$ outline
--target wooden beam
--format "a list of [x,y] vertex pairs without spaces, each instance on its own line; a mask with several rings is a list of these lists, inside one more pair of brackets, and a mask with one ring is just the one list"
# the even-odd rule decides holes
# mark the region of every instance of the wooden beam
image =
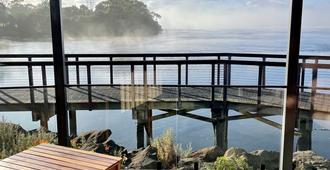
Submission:
[[66,94],[66,86],[65,88],[66,80],[66,72],[64,50],[62,30],[61,9],[61,0],[50,0],[50,9],[51,21],[52,41],[53,51],[54,69],[55,85],[56,107],[57,120],[58,136],[58,141],[59,145],[65,146],[69,146],[69,140],[68,136],[69,132],[68,127],[67,103]]
[[289,44],[287,59],[286,74],[286,80],[287,88],[284,100],[283,119],[283,123],[281,143],[280,170],[292,170],[293,165],[292,164],[294,144],[294,139],[295,125],[297,114],[298,103],[299,87],[299,56],[300,50],[301,28],[302,18],[303,4],[303,0],[292,0],[291,7],[291,18]]

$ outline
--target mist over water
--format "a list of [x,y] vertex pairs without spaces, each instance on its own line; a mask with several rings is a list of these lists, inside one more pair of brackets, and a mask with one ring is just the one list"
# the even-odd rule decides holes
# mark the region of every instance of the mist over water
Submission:
[[[260,30],[249,29],[243,30],[220,30],[216,31],[204,30],[186,30],[182,29],[170,30],[165,29],[162,33],[156,36],[140,37],[130,37],[99,39],[85,39],[79,40],[65,39],[65,52],[68,54],[99,54],[122,53],[178,53],[187,52],[191,53],[200,52],[216,52],[265,53],[286,54],[288,33],[285,29],[281,30],[276,29]],[[99,110],[97,111],[78,111],[77,120],[78,132],[82,132],[95,129],[101,129],[110,128],[113,133],[111,138],[119,144],[132,149],[136,147],[136,123],[131,117],[131,111],[127,110]],[[281,131],[253,119],[249,119],[229,122],[229,146],[241,147],[250,151],[258,149],[276,150],[280,150],[280,139]],[[176,136],[176,141],[185,145],[191,143],[194,149],[209,146],[213,144],[213,132],[211,124],[198,121],[178,116],[176,116],[154,122],[154,137],[159,136],[166,128],[172,128]],[[302,36],[301,54],[326,55],[330,55],[330,33],[329,29],[304,29]],[[20,42],[16,41],[2,40],[0,44],[0,54],[52,54],[52,46],[50,41],[35,42]],[[24,128],[29,129],[38,128],[39,122],[32,122],[31,112],[15,112],[9,113],[0,112],[0,116],[4,116],[9,121],[20,123]],[[313,131],[313,149],[320,154],[330,158],[330,152],[322,149],[330,145],[330,131]],[[314,121],[314,129],[330,128],[330,123],[326,121]],[[193,81],[199,83],[204,83],[208,80],[196,71],[196,76]],[[206,109],[194,111],[194,114],[206,116],[210,116],[210,110]],[[273,83],[284,84],[284,70],[279,70],[276,74],[280,75],[279,81]],[[50,130],[56,131],[56,117],[50,118]],[[6,76],[2,75],[0,78],[0,84],[8,84]],[[274,116],[271,120],[281,123],[281,116]],[[9,76],[13,77],[25,74],[16,71]],[[249,80],[255,82],[255,77],[251,76]],[[229,114],[234,115],[239,113],[232,111]],[[155,115],[161,113],[160,111],[154,111]],[[95,83],[103,80],[96,78]],[[239,71],[232,74],[241,75]],[[235,82],[241,82],[238,80],[232,80]],[[10,83],[22,83],[18,81]],[[123,128],[123,122],[125,122],[125,128]]]

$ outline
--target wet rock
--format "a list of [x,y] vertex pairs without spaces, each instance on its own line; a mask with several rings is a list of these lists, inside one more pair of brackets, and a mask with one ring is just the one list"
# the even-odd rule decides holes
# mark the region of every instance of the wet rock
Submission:
[[204,161],[207,162],[212,162],[216,161],[216,160],[219,156],[223,156],[224,154],[224,152],[222,148],[218,147],[207,147],[209,148],[204,148],[194,152],[188,157],[193,158],[199,158]]
[[144,149],[136,153],[134,157],[131,159],[131,163],[128,166],[129,169],[156,169],[158,161],[150,157],[150,153],[153,152],[153,148],[150,146],[149,146]]
[[298,151],[300,152],[295,152],[293,155],[293,160],[296,164],[296,170],[312,170],[316,169],[321,170],[326,170],[330,169],[330,161],[325,159],[324,157],[318,155],[312,151]]

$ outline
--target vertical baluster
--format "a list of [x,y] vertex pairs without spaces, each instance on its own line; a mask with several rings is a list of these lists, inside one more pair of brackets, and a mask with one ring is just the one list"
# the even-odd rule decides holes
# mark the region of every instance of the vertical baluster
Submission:
[[114,82],[113,73],[113,67],[112,60],[113,62],[113,57],[110,57],[109,59],[111,63],[110,64],[110,83],[112,86]]
[[[153,76],[154,84],[155,86],[157,83],[156,71],[157,72],[156,64],[154,64],[153,67],[153,74],[154,78]],[[154,55],[153,59],[154,63],[156,61],[156,57]]]
[[304,92],[305,82],[305,69],[306,71],[305,67],[306,59],[304,59],[302,60],[301,71],[301,92]]
[[147,101],[148,99],[148,90],[147,83],[148,85],[147,74],[147,66],[145,62],[146,62],[146,57],[143,57],[144,64],[143,65],[143,78],[144,92],[144,100]]
[[[35,99],[34,95],[34,91],[33,86],[34,86],[33,77],[33,69],[32,65],[28,65],[28,76],[30,91],[30,99],[32,112],[34,109]],[[28,61],[31,62],[32,62],[32,57],[28,57]]]
[[211,95],[211,99],[213,103],[215,100],[215,86],[214,88],[215,84],[215,64],[212,64],[212,67],[211,72],[212,70],[211,77],[211,83],[212,87],[210,88],[212,88],[211,92],[212,94]]
[[[190,64],[186,63],[185,74],[185,84],[188,85],[189,83],[188,84],[189,78],[189,65]],[[189,57],[187,55],[186,57],[186,61],[188,62],[189,61]]]
[[44,88],[43,89],[44,105],[44,114],[41,116],[40,125],[45,128],[48,129],[48,91],[47,87],[44,86],[47,86],[46,68],[46,67],[47,66],[43,65],[41,67],[42,76],[42,80]]
[[92,88],[91,84],[92,86],[91,77],[91,67],[88,63],[87,68],[87,78],[88,94],[88,98],[89,108],[91,111],[92,105]]
[[225,64],[224,65],[224,71],[223,75],[224,77],[223,82],[224,86],[223,91],[223,103],[226,104],[227,102],[227,93],[228,87],[227,89],[228,83],[228,66],[229,64],[227,63]]
[[[228,73],[227,71],[228,76],[227,81],[228,81],[228,85],[231,85],[231,64],[229,64],[227,70],[228,68]],[[231,61],[232,57],[230,56],[228,56],[228,61]]]
[[316,87],[317,89],[318,79],[318,66],[319,60],[317,59],[315,59],[315,61],[312,71],[312,84],[311,99],[311,112],[315,111],[314,110],[315,102],[315,96],[317,92],[317,91]]
[[[220,71],[221,67],[220,69],[220,63],[218,63],[217,66],[217,85],[220,85]],[[222,60],[221,59],[220,55],[219,57],[218,55],[218,61]]]
[[258,85],[257,100],[257,104],[260,105],[261,103],[261,95],[262,91],[261,93],[262,88],[261,88],[263,81],[263,76],[262,78],[263,74],[263,65],[259,65],[259,69],[257,70],[259,70],[258,77]]
[[133,105],[134,108],[135,106],[135,94],[136,96],[135,91],[135,68],[133,64],[131,66],[131,97]]
[[178,98],[177,109],[180,109],[181,107],[181,77],[182,79],[181,70],[181,64],[178,64]]
[[[76,82],[79,88],[80,82],[80,73],[79,64],[77,64],[76,67]],[[79,61],[79,57],[75,57],[75,61],[78,62]]]

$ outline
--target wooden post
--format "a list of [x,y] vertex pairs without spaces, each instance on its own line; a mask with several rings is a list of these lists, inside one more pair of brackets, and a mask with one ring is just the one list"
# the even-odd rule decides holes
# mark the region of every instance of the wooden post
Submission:
[[[110,83],[112,86],[114,82],[113,73],[113,66],[111,62],[110,67]],[[113,57],[111,57],[108,59],[112,62],[113,61]]]
[[227,150],[228,146],[228,120],[226,119],[228,115],[228,109],[224,108],[216,108],[216,107],[211,109],[212,114],[212,118],[214,119],[213,125],[214,133],[214,141],[215,145],[223,149],[223,150]]
[[91,78],[91,66],[89,65],[87,65],[87,77],[88,93],[88,101],[89,109],[91,112],[92,108],[92,92],[91,83],[92,85]]
[[77,135],[77,125],[76,114],[76,110],[70,110],[69,113],[70,129],[70,136],[72,137],[76,137]]
[[303,151],[312,150],[312,137],[313,123],[312,112],[307,114],[302,117],[300,114],[300,117],[298,121],[298,125],[299,131],[301,133],[301,137],[300,135],[297,142],[297,151]]
[[181,77],[182,79],[181,74],[181,64],[178,64],[178,96],[177,109],[180,109],[181,107]]
[[298,100],[299,88],[298,89],[299,81],[299,58],[300,48],[301,28],[302,16],[303,4],[303,0],[292,0],[290,35],[289,42],[289,46],[287,60],[286,78],[287,88],[284,101],[283,118],[281,145],[280,168],[282,170],[292,170],[293,148],[294,141],[294,137],[295,123],[297,115]]
[[[154,83],[153,81],[155,87],[157,83],[157,68],[155,63],[153,66],[153,77],[154,75],[153,79]],[[156,61],[156,57],[154,55],[153,59],[154,63]]]
[[[76,81],[77,85],[80,85],[80,72],[79,65],[76,65]],[[75,61],[79,61],[79,57],[75,57]]]
[[144,129],[145,123],[143,119],[142,121],[139,117],[137,120],[137,129],[136,127],[137,131],[136,130],[137,138],[137,149],[144,147]]
[[213,104],[215,101],[215,86],[214,88],[215,84],[215,64],[212,64],[211,73],[212,71],[211,76],[211,83],[212,87],[211,88],[211,100]]
[[[148,98],[148,88],[147,84],[148,86],[147,71],[147,66],[145,63],[143,66],[143,78],[144,92],[144,101],[147,102]],[[146,57],[143,57],[143,61],[146,61]]]
[[145,128],[147,136],[146,135],[147,141],[147,145],[151,145],[151,142],[153,137],[152,118],[152,110],[147,110],[147,120]]
[[68,121],[67,106],[66,89],[65,84],[66,86],[66,72],[65,61],[63,41],[62,29],[61,8],[61,0],[50,0],[50,6],[51,24],[52,38],[53,54],[54,66],[55,88],[56,106],[55,111],[56,109],[57,119],[58,137],[58,141],[59,145],[65,146],[69,146],[68,129]]

